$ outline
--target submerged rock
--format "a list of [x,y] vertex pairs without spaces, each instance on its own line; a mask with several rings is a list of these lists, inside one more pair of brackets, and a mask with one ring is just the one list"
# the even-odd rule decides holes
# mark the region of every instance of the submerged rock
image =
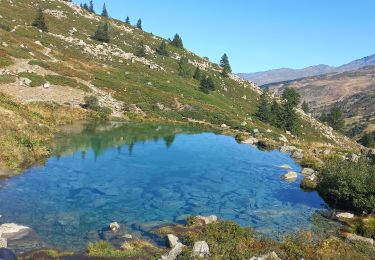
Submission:
[[287,164],[284,164],[280,166],[280,168],[287,169],[292,169],[292,167],[291,166]]
[[116,232],[120,227],[120,225],[116,222],[114,222],[109,225],[109,229],[113,232]]
[[0,225],[0,237],[5,238],[9,240],[13,240],[20,239],[26,236],[31,233],[31,228],[25,226],[19,225],[12,223],[8,223]]
[[195,257],[206,259],[210,256],[209,246],[208,246],[207,242],[203,241],[197,241],[199,242],[195,242],[192,251],[192,256]]

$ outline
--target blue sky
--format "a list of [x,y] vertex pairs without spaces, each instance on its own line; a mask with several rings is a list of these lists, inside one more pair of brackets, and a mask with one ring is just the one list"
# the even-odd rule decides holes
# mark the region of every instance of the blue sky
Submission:
[[[100,12],[105,1],[110,16],[122,20],[129,16],[133,24],[142,17],[144,30],[166,38],[171,37],[177,32],[182,38],[186,48],[202,56],[206,56],[217,63],[224,52],[228,54],[234,72],[252,72],[284,67],[299,68],[319,64],[325,64],[337,66],[368,55],[375,54],[375,0],[184,0],[164,0],[160,1],[150,0],[94,0],[96,11]],[[78,3],[82,1],[73,0]]]

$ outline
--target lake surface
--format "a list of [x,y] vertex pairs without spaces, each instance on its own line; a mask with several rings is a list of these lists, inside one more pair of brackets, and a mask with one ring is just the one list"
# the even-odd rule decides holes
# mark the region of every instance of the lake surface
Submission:
[[20,176],[0,181],[0,223],[13,222],[31,227],[50,244],[62,248],[83,249],[89,240],[101,238],[96,235],[114,221],[126,226],[129,232],[147,231],[151,228],[164,223],[183,221],[189,215],[206,215],[215,214],[222,219],[233,220],[245,226],[251,225],[258,231],[274,237],[303,228],[308,229],[311,224],[311,216],[326,205],[316,192],[303,192],[299,187],[300,179],[293,183],[283,181],[280,176],[287,172],[279,166],[287,163],[298,173],[301,168],[288,155],[275,151],[261,151],[249,145],[239,144],[231,137],[204,132],[197,129],[178,126],[119,124],[112,123],[104,125],[85,124],[69,128],[66,134],[58,138],[55,156],[51,157],[43,166],[35,167]]

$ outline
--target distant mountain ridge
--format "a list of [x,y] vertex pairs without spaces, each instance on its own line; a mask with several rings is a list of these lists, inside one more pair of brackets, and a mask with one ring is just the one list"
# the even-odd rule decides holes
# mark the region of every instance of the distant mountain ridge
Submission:
[[343,72],[359,69],[368,66],[375,65],[375,55],[371,55],[351,62],[338,67],[333,67],[323,64],[312,66],[306,68],[300,69],[296,69],[284,68],[252,73],[239,73],[238,75],[243,79],[252,81],[256,83],[260,86],[268,84],[286,81],[309,77],[317,76],[330,73]]

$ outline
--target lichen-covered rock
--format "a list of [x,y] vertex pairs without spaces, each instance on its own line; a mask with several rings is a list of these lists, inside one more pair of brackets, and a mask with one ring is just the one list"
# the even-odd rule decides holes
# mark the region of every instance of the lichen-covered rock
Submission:
[[177,259],[178,256],[183,252],[183,248],[186,247],[181,243],[177,243],[170,251],[163,255],[161,257],[162,260],[173,260]]
[[12,240],[19,239],[26,236],[31,232],[31,228],[25,226],[19,225],[12,223],[8,223],[0,225],[0,237],[5,238],[9,240]]
[[173,248],[178,244],[179,240],[180,239],[176,236],[172,234],[168,234],[167,237],[167,243],[168,247]]
[[206,259],[210,256],[209,246],[208,246],[207,242],[203,241],[197,241],[199,242],[195,242],[192,251],[192,256],[195,257]]
[[109,230],[113,231],[111,232],[116,232],[120,227],[120,225],[116,222],[114,222],[109,225]]
[[197,219],[203,221],[206,225],[217,222],[218,221],[218,217],[215,215],[211,215],[209,216],[196,216]]
[[299,160],[303,159],[303,155],[301,151],[297,150],[292,153],[292,158]]
[[345,236],[348,241],[355,242],[363,242],[372,246],[374,245],[374,240],[372,238],[368,238],[357,235],[356,234],[346,233]]

